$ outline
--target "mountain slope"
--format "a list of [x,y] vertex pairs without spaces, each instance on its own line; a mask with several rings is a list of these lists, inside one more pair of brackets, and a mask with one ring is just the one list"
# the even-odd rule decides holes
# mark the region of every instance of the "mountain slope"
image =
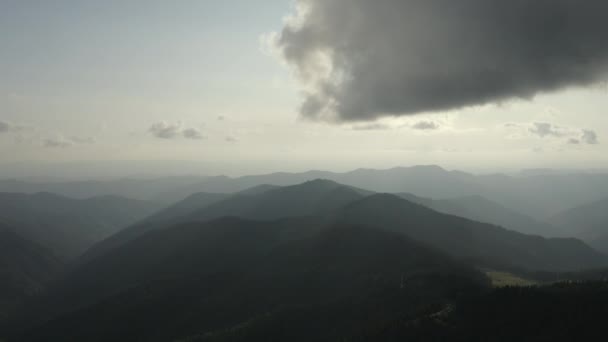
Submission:
[[13,308],[29,297],[39,294],[44,291],[49,281],[54,278],[61,268],[61,262],[56,258],[47,250],[33,243],[22,238],[7,228],[0,226],[0,320],[4,319],[6,314]]
[[48,193],[29,194],[5,193],[0,193],[0,223],[8,224],[20,235],[26,238],[52,250],[55,255],[64,258],[72,258],[77,256],[92,245],[132,223],[151,214],[159,208],[160,204],[154,202],[142,201],[110,196],[79,200]]
[[402,198],[425,206],[442,213],[463,217],[472,220],[496,225],[525,234],[538,235],[546,237],[555,237],[568,236],[562,228],[546,223],[538,221],[531,217],[516,212],[503,206],[500,204],[480,196],[470,196],[446,199],[439,199],[435,200],[421,197],[406,193],[395,194]]
[[174,224],[195,221],[205,221],[227,216],[232,216],[250,219],[270,220],[291,217],[318,215],[338,208],[371,192],[363,190],[344,186],[334,182],[323,180],[316,180],[293,186],[284,187],[258,186],[230,196],[221,194],[200,194],[194,195],[147,219],[121,231],[115,235],[99,243],[88,251],[84,259],[89,260],[144,234],[151,231],[168,227]]
[[549,221],[556,225],[562,226],[565,229],[573,236],[581,238],[600,250],[604,252],[608,252],[608,198],[564,211],[550,218]]
[[473,259],[482,264],[537,270],[577,270],[583,268],[593,268],[607,265],[608,259],[579,240],[573,239],[547,239],[537,236],[526,235],[495,226],[477,222],[454,216],[439,213],[420,205],[402,199],[394,195],[381,194],[370,196],[348,205],[336,215],[341,220],[365,224],[371,224],[404,234],[410,237],[441,249],[457,257]]
[[360,309],[369,306],[364,315],[337,315],[332,319],[342,324],[308,332],[318,338],[336,328],[340,334],[354,334],[359,323],[374,321],[379,325],[389,314],[391,320],[405,314],[423,310],[422,297],[435,305],[447,302],[452,295],[485,287],[488,281],[476,271],[453,261],[449,257],[398,234],[361,226],[340,224],[309,232],[306,236],[293,237],[293,233],[304,228],[293,229],[294,222],[252,222],[233,218],[203,223],[194,223],[150,233],[123,246],[96,260],[69,279],[68,287],[60,297],[75,296],[80,300],[104,297],[103,293],[112,295],[98,304],[61,317],[29,332],[27,340],[78,340],[97,341],[122,339],[131,340],[162,341],[223,330],[279,310],[306,307],[317,311],[327,307]]

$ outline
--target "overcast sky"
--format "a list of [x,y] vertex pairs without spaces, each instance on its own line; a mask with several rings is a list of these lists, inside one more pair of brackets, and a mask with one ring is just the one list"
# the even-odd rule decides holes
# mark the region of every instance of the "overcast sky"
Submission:
[[0,159],[5,163],[155,161],[161,166],[163,161],[188,161],[183,172],[238,174],[315,169],[342,170],[361,167],[383,168],[401,165],[432,164],[468,170],[541,167],[608,168],[608,91],[606,85],[608,65],[608,5],[600,1],[464,0],[460,2],[441,0],[332,0],[129,1],[5,0],[0,2]]

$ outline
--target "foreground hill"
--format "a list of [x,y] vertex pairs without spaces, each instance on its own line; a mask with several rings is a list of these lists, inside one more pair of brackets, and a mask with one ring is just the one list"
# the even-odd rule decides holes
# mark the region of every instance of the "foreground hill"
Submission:
[[29,194],[7,193],[0,193],[0,222],[9,225],[20,235],[43,246],[52,250],[55,255],[64,258],[72,258],[78,256],[93,244],[115,233],[122,228],[135,222],[151,214],[160,208],[160,204],[154,202],[134,200],[118,197],[108,196],[79,200],[48,193]]
[[7,313],[21,304],[23,301],[44,291],[49,281],[55,277],[60,270],[61,266],[60,261],[51,254],[48,250],[17,235],[6,227],[0,226],[0,321],[5,318]]
[[325,336],[358,336],[364,326],[380,326],[405,315],[417,315],[444,306],[459,295],[476,292],[487,285],[487,279],[476,271],[458,263],[443,254],[399,234],[357,225],[338,224],[316,229],[303,230],[308,223],[295,224],[289,220],[272,222],[252,222],[234,218],[202,223],[193,223],[150,233],[126,244],[107,255],[95,260],[66,280],[64,288],[56,289],[53,309],[68,299],[76,303],[97,302],[101,298],[107,298],[99,303],[53,320],[35,329],[28,329],[24,340],[99,341],[124,340],[167,341],[182,337],[214,334],[249,324],[277,312],[299,310],[320,312],[327,308],[340,311],[325,322],[308,318],[300,323],[309,327],[299,340],[306,336],[315,339]]

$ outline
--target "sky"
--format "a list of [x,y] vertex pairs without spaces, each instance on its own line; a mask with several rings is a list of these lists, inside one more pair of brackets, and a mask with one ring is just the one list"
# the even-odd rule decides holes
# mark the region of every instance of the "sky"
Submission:
[[4,0],[0,2],[0,158],[4,171],[0,176],[40,174],[52,169],[54,176],[78,165],[117,175],[131,173],[190,173],[239,175],[255,173],[317,169],[341,171],[358,168],[382,168],[434,163],[451,169],[488,170],[535,168],[608,168],[608,96],[607,77],[608,55],[608,26],[602,18],[608,6],[596,1],[533,1],[464,0],[458,7],[445,0],[378,0],[318,0],[134,1]]

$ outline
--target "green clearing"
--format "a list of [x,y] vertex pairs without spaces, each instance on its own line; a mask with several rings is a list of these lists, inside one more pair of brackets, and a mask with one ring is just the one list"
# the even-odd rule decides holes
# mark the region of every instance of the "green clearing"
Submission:
[[487,271],[486,274],[491,280],[493,287],[520,287],[533,286],[538,284],[537,282],[519,277],[511,273],[506,272],[492,271]]

